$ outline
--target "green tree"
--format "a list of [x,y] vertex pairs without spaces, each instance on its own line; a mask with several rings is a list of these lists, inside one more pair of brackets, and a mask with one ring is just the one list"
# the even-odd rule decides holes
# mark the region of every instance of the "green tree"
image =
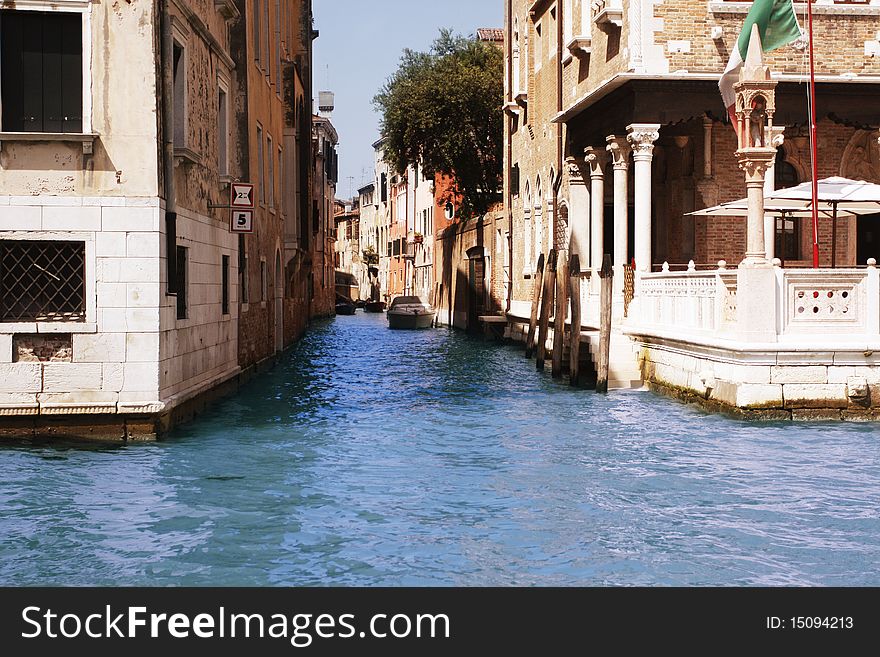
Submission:
[[460,197],[460,214],[465,218],[484,214],[499,197],[502,184],[503,148],[503,53],[496,46],[443,29],[428,53],[404,49],[398,70],[389,78],[374,99],[374,104],[381,114],[381,126],[385,139],[385,159],[402,174],[409,164],[420,164],[426,175],[445,174],[453,180],[454,188],[451,194]]

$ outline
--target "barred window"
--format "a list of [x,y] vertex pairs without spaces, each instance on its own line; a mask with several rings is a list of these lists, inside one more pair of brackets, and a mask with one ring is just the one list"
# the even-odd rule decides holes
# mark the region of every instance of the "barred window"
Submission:
[[0,241],[0,322],[38,321],[85,321],[85,242],[61,241]]

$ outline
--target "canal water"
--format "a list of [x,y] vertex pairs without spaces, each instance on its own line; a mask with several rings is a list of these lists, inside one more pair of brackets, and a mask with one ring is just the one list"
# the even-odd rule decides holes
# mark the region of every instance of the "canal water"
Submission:
[[502,347],[443,329],[414,332],[388,331],[384,316],[359,314],[318,324],[276,367],[161,442],[118,447],[19,443],[0,446],[0,585],[880,585],[880,445],[876,426],[851,424],[801,425],[748,423],[717,416],[644,392],[613,392],[606,397],[568,387],[538,373],[517,347]]

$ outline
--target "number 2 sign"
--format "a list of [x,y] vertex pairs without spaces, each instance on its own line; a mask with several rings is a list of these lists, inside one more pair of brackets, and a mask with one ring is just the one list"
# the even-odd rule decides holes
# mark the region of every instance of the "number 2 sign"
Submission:
[[250,183],[232,183],[231,188],[231,206],[235,209],[241,208],[244,209],[253,209],[255,206],[254,185]]

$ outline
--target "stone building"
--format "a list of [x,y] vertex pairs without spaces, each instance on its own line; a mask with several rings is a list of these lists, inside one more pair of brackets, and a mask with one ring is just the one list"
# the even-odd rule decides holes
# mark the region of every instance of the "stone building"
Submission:
[[309,261],[313,259],[314,245],[308,241],[308,219],[312,211],[309,195],[302,192],[310,188],[312,149],[310,122],[312,102],[311,91],[312,41],[318,35],[312,31],[311,1],[280,4],[269,0],[238,0],[239,11],[246,19],[235,22],[231,31],[234,59],[242,64],[235,76],[240,139],[236,142],[233,156],[242,163],[238,177],[255,185],[254,233],[238,235],[238,280],[240,287],[239,362],[244,369],[272,358],[301,334],[310,314],[308,283],[311,273]]
[[[362,291],[367,275],[361,251],[361,210],[358,199],[353,202],[344,205],[341,212],[337,211],[334,217],[335,231],[335,240],[334,247],[335,255],[336,291],[353,300],[368,298],[363,296]],[[340,281],[344,282],[344,289],[340,289]],[[350,285],[352,280],[356,281],[356,285]]]
[[329,117],[316,115],[313,118],[312,138],[315,151],[313,181],[311,240],[312,268],[310,288],[312,317],[325,317],[333,314],[335,305],[335,227],[334,223],[335,207],[335,195],[338,173],[337,151],[338,135]]
[[[636,339],[630,344],[622,332],[612,338],[612,369],[658,341],[659,308],[676,305],[675,294],[699,307],[696,296],[712,297],[733,274],[702,273],[724,260],[732,268],[746,255],[746,221],[743,217],[691,216],[689,212],[745,196],[745,182],[735,154],[739,145],[720,98],[718,81],[752,3],[636,0],[506,0],[507,35],[505,200],[513,231],[512,313],[527,317],[537,256],[553,246],[566,256],[577,252],[582,267],[585,323],[596,325],[598,276],[603,254],[611,254],[614,267],[614,323]],[[877,141],[880,65],[877,27],[880,2],[827,2],[814,3],[819,179],[834,175],[880,182]],[[805,51],[797,43],[765,54],[765,62],[777,83],[771,142],[777,152],[764,181],[767,191],[810,180],[806,84],[808,72]],[[820,265],[824,268],[864,266],[876,246],[874,218],[851,216],[819,224]],[[778,257],[780,294],[786,296],[799,268],[810,264],[812,232],[809,222],[765,215],[764,246],[767,261]],[[749,355],[752,364],[761,363],[760,381],[746,383],[724,368],[696,359],[705,370],[678,377],[673,384],[711,395],[697,374],[732,386],[773,384],[770,367],[783,359],[799,368],[808,362],[791,351],[783,308],[772,355]],[[782,381],[751,396],[783,409]],[[716,301],[736,318],[735,285]],[[628,363],[615,377],[622,386],[640,377]],[[659,351],[694,351],[693,344],[673,346],[667,339]],[[834,334],[830,323],[813,327],[814,335]],[[818,385],[793,373],[787,383]],[[625,266],[633,266],[632,287],[626,285]],[[702,292],[696,293],[698,276],[707,277]],[[691,320],[678,320],[680,332]],[[734,349],[747,350],[747,340]]]
[[[688,217],[687,212],[744,196],[744,186],[733,155],[737,139],[725,115],[716,84],[751,3],[637,0],[613,2],[507,0],[507,77],[508,204],[514,224],[514,300],[529,298],[531,273],[538,254],[553,246],[580,252],[581,263],[595,270],[603,253],[610,253],[619,272],[634,260],[639,271],[657,270],[664,261],[683,267],[691,258],[699,265],[741,260],[744,248],[744,221],[738,218]],[[880,61],[872,55],[880,4],[827,2],[816,5],[817,93],[819,100],[820,178],[833,175],[876,177],[880,172],[870,138],[879,120],[871,108],[877,97]],[[809,150],[806,137],[805,62],[803,51],[790,46],[768,54],[768,63],[780,82],[777,114],[779,163],[767,184],[788,186],[809,179]],[[811,235],[798,223],[780,221],[767,239],[775,254],[791,265],[807,263]],[[856,263],[858,225],[849,219],[838,226],[837,264]],[[831,264],[831,227],[821,226],[822,264]]]
[[[5,5],[0,14],[2,109],[0,140],[0,406],[3,430],[14,434],[40,432],[120,438],[150,437],[174,419],[196,411],[211,390],[238,381],[250,366],[269,357],[303,330],[303,307],[293,292],[283,303],[282,231],[305,215],[294,200],[310,187],[293,173],[311,161],[310,117],[311,1],[276,4],[222,0],[207,5],[178,0],[99,4],[76,0],[35,2]],[[253,234],[242,237],[231,232],[230,184],[236,180],[258,182]],[[306,139],[297,140],[294,102],[306,109]]]
[[378,205],[375,183],[370,183],[358,189],[358,202],[360,211],[359,226],[359,254],[362,260],[361,276],[359,280],[360,290],[360,298],[366,300],[379,300],[378,288],[379,262],[380,253],[378,235]]

